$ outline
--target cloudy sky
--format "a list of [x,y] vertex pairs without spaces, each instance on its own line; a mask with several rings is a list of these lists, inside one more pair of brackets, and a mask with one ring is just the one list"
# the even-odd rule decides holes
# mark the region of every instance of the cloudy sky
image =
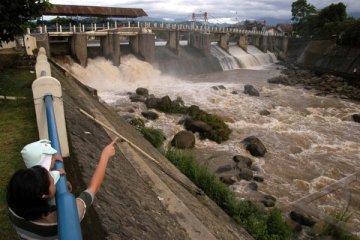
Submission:
[[[145,0],[141,1],[137,0],[125,0],[121,1],[115,0],[50,0],[51,3],[56,4],[86,5],[91,6],[106,6],[110,7],[141,8],[151,17],[155,18],[174,19],[178,18],[185,19],[190,19],[193,12],[197,13],[208,12],[209,18],[215,21],[221,21],[221,19],[231,19],[236,20],[270,18],[287,19],[291,19],[291,6],[292,0],[227,0],[223,1],[219,0]],[[360,13],[360,0],[345,0],[341,1],[347,6],[347,13]],[[340,1],[328,0],[308,0],[308,3],[314,4],[316,8],[320,9],[333,3],[337,3]]]

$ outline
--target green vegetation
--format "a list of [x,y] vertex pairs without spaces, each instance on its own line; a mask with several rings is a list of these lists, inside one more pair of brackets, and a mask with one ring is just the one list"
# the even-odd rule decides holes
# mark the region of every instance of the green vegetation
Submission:
[[7,41],[14,40],[14,37],[19,34],[22,34],[27,26],[29,26],[29,20],[35,19],[37,17],[41,16],[43,11],[51,6],[48,0],[2,0],[0,3],[1,14],[0,15],[0,46],[2,41]]
[[35,74],[31,74],[29,70],[7,69],[0,72],[0,95],[27,97],[26,99],[20,100],[0,100],[0,158],[0,223],[1,221],[0,231],[3,239],[16,239],[16,235],[8,219],[5,192],[6,186],[12,174],[21,167],[24,167],[20,152],[24,145],[37,139],[38,139],[34,107],[32,96],[31,87],[32,82],[35,78]]
[[[338,227],[335,227],[332,225],[323,222],[317,225],[319,225],[316,230],[318,233],[318,235],[323,236],[331,236],[338,240],[356,240],[357,238],[353,235],[350,234],[344,230]],[[350,219],[352,214],[348,212],[348,208],[344,208],[346,209],[342,209],[334,211],[332,215],[338,220],[347,223]]]
[[148,128],[144,127],[141,131],[145,139],[149,141],[153,146],[157,148],[161,147],[163,143],[166,138],[162,130],[160,129]]
[[337,37],[337,43],[341,45],[352,46],[356,46],[359,44],[360,28],[360,19],[356,19],[347,16],[346,7],[342,2],[336,4],[332,4],[322,9],[317,11],[313,5],[308,4],[306,0],[298,0],[292,3],[292,14],[293,26],[296,32],[303,36],[309,37],[322,38]]
[[215,175],[209,172],[207,168],[197,163],[194,156],[191,152],[168,147],[164,154],[167,158],[199,187],[214,201],[237,222],[242,226],[256,239],[262,240],[289,239],[291,235],[291,231],[285,222],[280,211],[275,208],[271,210],[267,210],[263,207],[249,201],[240,201],[236,199],[234,193],[229,190],[227,186],[220,182]]
[[175,101],[171,101],[171,100],[168,96],[164,97],[153,106],[152,107],[158,110],[166,113],[179,114],[186,114],[190,116],[193,120],[197,120],[202,121],[209,125],[211,127],[211,131],[200,132],[200,136],[216,142],[220,143],[229,139],[229,134],[230,136],[231,131],[227,124],[219,117],[216,115],[207,113],[196,106],[186,107],[183,102],[181,98],[177,98]]
[[229,136],[231,132],[231,130],[228,126],[221,118],[216,115],[207,113],[201,110],[197,112],[193,112],[189,111],[189,115],[191,116],[193,120],[199,120],[204,122],[208,124],[212,129],[212,131],[201,133],[201,137],[203,138],[207,138],[214,141],[218,143],[220,143],[229,139]]
[[135,118],[130,121],[130,124],[134,126],[135,128],[143,134],[144,138],[150,142],[153,146],[157,148],[161,147],[163,143],[166,138],[164,132],[160,129],[149,128],[145,127],[145,125],[144,121],[140,118]]

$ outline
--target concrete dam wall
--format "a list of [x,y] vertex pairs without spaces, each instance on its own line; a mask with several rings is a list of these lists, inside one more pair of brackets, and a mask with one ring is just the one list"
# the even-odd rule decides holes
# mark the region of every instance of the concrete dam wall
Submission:
[[360,79],[360,47],[349,47],[341,46],[337,45],[334,40],[319,40],[307,41],[299,42],[302,40],[295,40],[289,42],[289,54],[288,58],[291,59],[291,58],[296,59],[297,64],[320,72],[326,73],[330,73],[339,75],[355,79]]

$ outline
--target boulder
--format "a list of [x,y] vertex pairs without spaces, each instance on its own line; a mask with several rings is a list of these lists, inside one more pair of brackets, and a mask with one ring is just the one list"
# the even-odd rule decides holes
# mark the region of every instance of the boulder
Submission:
[[260,95],[257,89],[251,85],[245,85],[244,88],[244,93],[249,95],[252,96],[258,96]]
[[360,114],[353,114],[352,117],[354,121],[360,123]]
[[210,132],[212,130],[211,126],[210,126],[206,123],[202,121],[196,120],[195,121],[191,119],[187,119],[185,122],[185,128],[190,131],[195,132],[199,132],[201,134],[205,132]]
[[233,167],[229,164],[223,166],[221,166],[216,169],[215,173],[221,173],[233,171]]
[[253,191],[257,191],[258,189],[258,185],[254,182],[250,182],[247,187],[251,190]]
[[236,164],[235,168],[251,168],[252,162],[253,161],[249,158],[244,156],[239,155],[235,155],[233,158],[233,159]]
[[274,196],[268,195],[262,195],[260,202],[263,203],[264,206],[267,207],[273,207],[275,206],[276,198],[272,197]]
[[235,183],[236,182],[236,178],[234,176],[227,174],[225,175],[221,175],[219,178],[220,181],[227,185],[231,185]]
[[145,112],[141,112],[142,115],[147,119],[154,120],[158,118],[159,116],[158,114],[152,111],[147,111]]
[[243,179],[248,181],[252,180],[253,176],[253,172],[250,169],[246,168],[240,168],[239,171],[240,171],[239,176],[240,179]]
[[194,147],[195,145],[195,137],[192,132],[186,131],[179,131],[174,137],[171,142],[171,145],[176,147],[180,149],[189,149]]
[[188,109],[189,115],[192,116],[198,115],[203,112],[201,110],[198,106],[194,105],[191,105]]
[[299,213],[295,211],[291,211],[289,215],[292,220],[300,224],[301,225],[307,226],[311,227],[315,225],[316,222],[310,217],[303,214]]
[[147,108],[151,109],[149,108],[156,108],[157,105],[160,100],[160,99],[154,97],[150,97],[146,99],[145,103],[147,107]]
[[254,136],[250,136],[250,137],[245,138],[242,142],[247,150],[254,156],[258,156],[263,157],[267,150],[263,144],[258,138]]
[[172,102],[169,96],[165,96],[163,97],[158,101],[157,105],[157,109],[159,109],[165,111],[170,110],[172,107]]
[[133,102],[146,102],[146,97],[140,95],[134,94],[129,97],[132,103]]
[[253,177],[253,180],[257,182],[264,182],[264,178],[260,176],[257,176],[257,175]]
[[271,114],[268,110],[262,110],[258,113],[263,116],[267,116]]
[[148,89],[144,88],[140,88],[142,87],[136,89],[136,94],[143,96],[148,96],[149,94]]

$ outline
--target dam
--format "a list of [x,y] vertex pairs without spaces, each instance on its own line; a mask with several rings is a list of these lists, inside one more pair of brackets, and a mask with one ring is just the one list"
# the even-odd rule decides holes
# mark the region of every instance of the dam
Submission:
[[[51,67],[51,74],[61,82],[64,93],[63,99],[72,155],[68,162],[73,181],[82,185],[89,179],[101,146],[117,132],[143,149],[151,158],[145,157],[125,141],[117,145],[121,152],[110,164],[107,174],[107,179],[83,228],[85,238],[182,239],[251,239],[253,238],[222,210],[177,169],[130,124],[133,119],[142,119],[146,128],[159,129],[164,133],[165,140],[161,147],[169,146],[174,136],[185,129],[186,114],[170,114],[148,106],[145,99],[138,96],[138,89],[146,89],[151,97],[180,102],[182,107],[195,106],[208,113],[218,116],[232,130],[226,141],[220,143],[204,138],[198,133],[194,133],[194,153],[198,162],[218,178],[230,176],[234,182],[228,186],[237,200],[249,199],[271,209],[275,204],[285,211],[295,203],[306,202],[319,212],[316,217],[334,211],[340,206],[347,206],[353,214],[352,220],[344,227],[358,235],[357,224],[360,220],[360,214],[357,208],[360,191],[356,185],[359,153],[359,125],[351,117],[360,112],[358,101],[354,97],[358,90],[340,76],[357,75],[352,70],[359,60],[355,56],[338,69],[339,76],[326,75],[328,66],[334,66],[338,46],[332,41],[313,41],[301,43],[286,36],[233,28],[203,27],[181,24],[165,24],[142,22],[120,26],[116,23],[104,25],[56,26],[48,29],[42,26],[24,36],[26,50],[33,54],[40,46],[45,48]],[[250,179],[239,179],[232,175],[236,170],[235,156],[245,157],[251,160]],[[242,142],[249,136],[257,136],[267,148],[265,156],[253,156]],[[298,64],[316,66],[317,74],[283,63],[290,56],[296,56]],[[306,196],[316,196],[325,186],[337,186],[329,195],[318,197],[309,202],[303,201]],[[82,114],[80,108],[110,128],[103,128]],[[251,95],[245,89],[251,85],[258,93]],[[150,111],[158,117],[153,119],[144,116]],[[321,90],[310,84],[314,82],[322,86]],[[343,178],[348,186],[338,184]],[[291,76],[298,79],[295,83]],[[137,96],[140,101],[134,101]]]

